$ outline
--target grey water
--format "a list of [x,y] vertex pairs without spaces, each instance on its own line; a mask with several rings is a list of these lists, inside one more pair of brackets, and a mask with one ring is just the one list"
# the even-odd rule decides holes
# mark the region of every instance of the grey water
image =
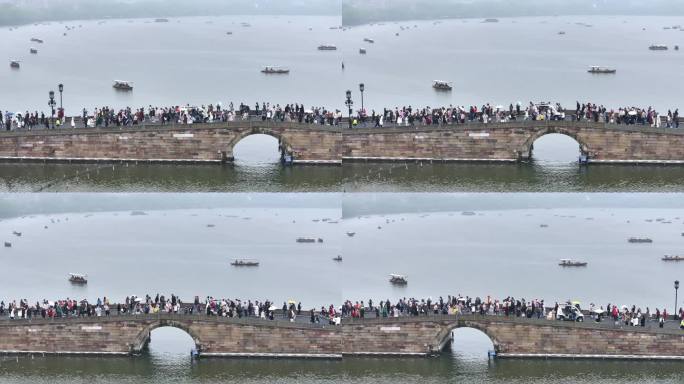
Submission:
[[[16,112],[47,110],[48,91],[64,83],[63,103],[68,115],[80,115],[83,107],[92,111],[96,106],[131,107],[214,104],[295,103],[344,110],[345,90],[352,89],[355,109],[362,105],[358,84],[365,83],[364,107],[379,110],[385,107],[500,104],[552,101],[573,108],[575,102],[595,102],[613,108],[624,106],[653,106],[662,112],[682,106],[678,86],[684,79],[684,51],[674,51],[674,45],[684,46],[684,33],[676,29],[663,30],[664,26],[684,24],[683,17],[584,16],[505,18],[498,23],[482,23],[480,19],[444,20],[436,26],[431,20],[358,26],[346,30],[329,28],[342,24],[339,17],[273,16],[226,16],[210,17],[172,18],[169,23],[155,23],[146,19],[65,22],[0,29],[3,53],[9,59],[22,60],[20,70],[0,69],[0,110]],[[259,72],[266,65],[288,66],[290,75],[270,77]],[[597,76],[586,72],[592,64],[617,68],[616,76]],[[434,79],[454,82],[454,92],[435,92],[431,86]],[[134,82],[133,92],[117,92],[111,87],[114,79]],[[647,49],[652,44],[667,44],[671,50],[656,52]],[[335,44],[338,51],[317,51],[320,44]],[[45,40],[44,44],[29,42],[33,36]],[[38,55],[29,55],[31,45],[38,49]],[[364,37],[375,39],[373,44],[363,42]],[[366,55],[358,54],[361,47],[368,49]]]

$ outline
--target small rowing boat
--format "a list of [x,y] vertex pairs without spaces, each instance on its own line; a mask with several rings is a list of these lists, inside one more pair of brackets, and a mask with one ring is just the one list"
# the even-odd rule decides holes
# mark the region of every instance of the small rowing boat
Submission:
[[630,243],[652,243],[653,241],[652,239],[648,238],[640,238],[632,237],[628,239],[629,244]]
[[72,273],[70,273],[69,276],[68,280],[73,284],[83,285],[87,284],[88,280],[87,279],[87,275]]
[[616,73],[616,69],[606,67],[596,66],[591,66],[588,70],[589,73],[596,74],[614,74]]
[[315,238],[301,237],[296,239],[296,242],[301,243],[314,243],[318,242],[319,243],[323,243],[323,239],[321,238]]
[[407,277],[404,275],[394,274],[390,274],[390,280],[389,278],[390,283],[394,284],[395,285],[407,285],[408,281],[407,282]]
[[267,74],[289,74],[290,70],[286,68],[274,66],[265,66],[261,71],[262,73]]
[[119,80],[115,80],[113,86],[114,89],[125,91],[132,91],[133,87],[132,82]]
[[579,261],[568,259],[561,259],[559,263],[560,266],[567,267],[582,267],[587,266],[588,262]]
[[232,266],[239,267],[255,267],[260,265],[259,261],[250,259],[235,259],[230,263]]
[[451,91],[453,88],[451,84],[451,83],[444,81],[438,80],[434,80],[433,84],[433,88],[437,90],[444,91]]
[[659,44],[655,44],[650,46],[649,45],[649,50],[657,51],[661,51],[668,50],[668,46],[666,45]]

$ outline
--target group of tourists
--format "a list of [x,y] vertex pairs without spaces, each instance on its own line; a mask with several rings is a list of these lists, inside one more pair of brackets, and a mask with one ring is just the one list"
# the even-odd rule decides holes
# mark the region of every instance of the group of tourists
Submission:
[[[233,299],[219,299],[209,296],[203,301],[196,295],[192,303],[184,303],[177,295],[173,294],[168,298],[163,295],[157,294],[153,297],[147,294],[145,297],[127,296],[124,301],[114,304],[106,297],[99,298],[94,302],[69,298],[52,301],[46,299],[32,304],[27,300],[12,301],[7,303],[0,301],[0,317],[8,317],[12,319],[49,318],[80,317],[95,317],[115,315],[140,315],[164,313],[189,315],[202,314],[209,316],[230,317],[254,317],[275,320],[277,307],[269,300],[259,301]],[[283,303],[281,316],[293,321],[302,311],[301,303],[290,302]]]
[[[118,109],[106,106],[95,108],[91,111],[84,108],[79,116],[66,117],[60,108],[54,118],[42,112],[0,113],[0,130],[45,129],[65,127],[76,128],[100,128],[145,125],[184,124],[226,122],[254,119],[266,121],[293,122],[331,126],[342,125],[345,115],[341,110],[322,107],[305,108],[303,104],[295,103],[281,105],[263,102],[252,106],[242,103],[236,106],[231,102],[226,108],[219,103],[199,106],[180,106],[128,108]],[[415,108],[411,106],[384,108],[380,113],[373,110],[369,113],[366,109],[357,110],[351,117],[352,127],[414,126],[429,125],[453,125],[471,123],[504,123],[514,121],[534,121],[555,120],[590,121],[609,124],[648,125],[652,127],[679,128],[679,109],[669,110],[666,115],[662,115],[653,108],[625,107],[610,110],[602,105],[577,102],[575,112],[566,110],[558,103],[530,103],[526,105],[512,103],[507,106],[486,104],[479,106],[452,106]]]
[[576,105],[575,118],[579,121],[583,119],[596,122],[600,122],[614,124],[641,125],[648,125],[655,128],[665,127],[670,128],[679,128],[679,113],[677,108],[673,113],[670,109],[664,117],[652,107],[645,108],[631,107],[622,107],[615,110],[607,110],[604,106],[591,103],[580,104],[578,101]]
[[[200,315],[236,318],[252,318],[295,321],[302,313],[302,304],[291,300],[278,307],[270,300],[247,300],[206,297],[203,302],[197,295],[192,303],[184,303],[176,294],[169,297],[157,294],[143,297],[127,296],[123,302],[113,304],[107,297],[98,298],[95,302],[67,298],[54,301],[44,300],[31,304],[26,300],[8,302],[0,301],[0,318],[19,319],[46,318],[89,317],[132,315],[166,314]],[[551,307],[546,307],[543,299],[527,300],[510,296],[502,299],[450,295],[433,299],[402,298],[393,302],[387,299],[375,304],[373,300],[363,301],[345,301],[339,308],[334,305],[322,306],[318,312],[313,308],[308,312],[309,322],[317,324],[324,322],[338,326],[343,318],[391,318],[415,316],[473,314],[484,316],[500,316],[557,320],[566,308],[575,307],[579,311],[579,303],[556,303]],[[669,315],[666,309],[651,311],[648,307],[643,311],[634,305],[630,307],[608,304],[604,307],[597,307],[592,303],[589,308],[589,316],[597,322],[610,317],[617,325],[644,327],[656,321],[662,329]],[[681,322],[679,327],[684,329],[684,308],[680,308],[677,315]],[[574,315],[568,319],[575,320]]]
[[365,306],[363,301],[357,302],[346,301],[342,307],[341,313],[342,317],[361,318],[370,317],[391,317],[414,316],[471,314],[512,316],[532,318],[540,318],[545,316],[544,300],[535,299],[528,301],[511,297],[500,300],[488,296],[484,299],[477,297],[473,298],[466,296],[453,296],[449,295],[446,299],[441,296],[436,300],[428,299],[403,298],[393,303],[388,299],[380,302],[377,306],[373,306],[373,300],[369,300]]
[[[609,313],[606,315],[611,317],[616,324],[623,324],[627,326],[638,326],[645,327],[648,321],[656,321],[659,323],[659,327],[663,328],[665,321],[668,317],[668,313],[667,309],[663,308],[662,312],[657,307],[653,313],[648,306],[645,311],[633,305],[631,306],[633,307],[623,306],[619,309],[617,305],[608,304],[606,307]],[[680,308],[678,312],[678,318],[682,319],[681,326],[684,330],[684,308]],[[591,312],[604,313],[603,306],[597,312],[592,308]]]
[[[564,306],[575,307],[580,310],[579,303],[555,303],[553,307],[546,307],[543,299],[524,300],[524,298],[516,299],[511,296],[501,299],[495,299],[490,296],[485,298],[464,296],[458,295],[445,298],[441,296],[436,300],[428,299],[404,298],[392,303],[389,299],[380,302],[375,307],[372,299],[367,301],[345,301],[340,310],[340,316],[344,318],[362,318],[373,317],[377,318],[438,315],[478,314],[482,316],[505,316],[554,320],[559,320]],[[645,311],[635,306],[619,308],[615,305],[608,304],[605,311],[602,307],[597,307],[592,303],[589,308],[589,315],[592,320],[599,322],[606,318],[613,318],[615,325],[638,326],[645,327],[647,323],[658,322],[659,327],[664,327],[664,323],[668,320],[668,313],[666,309],[657,309],[653,312],[647,307]],[[680,319],[680,328],[684,330],[684,308],[679,308],[677,319]],[[567,316],[567,319],[574,320],[575,316]]]
[[108,106],[98,107],[90,111],[84,107],[79,116],[66,117],[61,110],[56,116],[46,116],[44,112],[4,113],[0,112],[0,130],[11,131],[15,130],[50,129],[58,129],[62,127],[75,128],[107,128],[111,126],[121,127],[145,125],[185,124],[227,122],[254,119],[285,122],[293,122],[324,125],[338,125],[342,118],[341,110],[330,111],[322,107],[312,107],[306,110],[303,104],[294,103],[285,105],[265,103],[257,103],[252,107],[242,103],[237,107],[232,102],[225,108],[220,103],[198,106],[179,106],[131,108],[116,109]]

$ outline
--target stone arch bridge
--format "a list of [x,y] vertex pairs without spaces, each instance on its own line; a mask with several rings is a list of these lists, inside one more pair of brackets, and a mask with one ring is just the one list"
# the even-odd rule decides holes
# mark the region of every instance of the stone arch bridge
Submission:
[[0,320],[0,354],[69,354],[132,355],[140,353],[149,341],[152,329],[168,326],[182,329],[192,337],[201,356],[216,357],[299,357],[340,358],[344,356],[425,356],[439,354],[451,340],[451,331],[460,327],[475,328],[485,333],[492,341],[499,357],[559,357],[582,358],[667,359],[684,360],[684,332],[674,327],[615,327],[611,321],[599,323],[591,322],[579,323],[497,316],[463,315],[443,315],[412,317],[368,319],[344,319],[340,326],[310,324],[304,315],[301,322],[273,321],[252,318],[226,318],[200,315],[157,314],[147,315],[19,320]]
[[588,122],[554,121],[528,121],[493,124],[471,123],[455,125],[406,126],[377,128],[359,127],[349,130],[344,123],[334,126],[253,120],[235,122],[185,125],[155,125],[85,129],[38,130],[0,133],[0,160],[10,161],[125,162],[229,162],[233,160],[233,148],[244,137],[254,134],[265,134],[277,137],[282,154],[292,156],[295,163],[340,164],[345,161],[431,161],[438,162],[461,161],[514,162],[529,160],[535,139],[550,133],[560,133],[571,137],[577,141],[581,152],[591,163],[645,163],[684,164],[684,130],[651,127],[638,125],[620,125]]

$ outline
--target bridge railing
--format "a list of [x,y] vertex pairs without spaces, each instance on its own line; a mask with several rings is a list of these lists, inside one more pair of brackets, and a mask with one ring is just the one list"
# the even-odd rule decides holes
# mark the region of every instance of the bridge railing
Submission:
[[551,127],[608,129],[628,131],[651,132],[660,132],[672,134],[684,134],[684,130],[662,127],[656,128],[646,124],[622,124],[603,122],[596,122],[584,119],[579,121],[575,120],[515,120],[504,122],[491,122],[467,121],[463,123],[452,123],[426,124],[421,123],[407,124],[398,124],[391,122],[385,122],[382,127],[374,127],[374,123],[368,121],[349,129],[348,121],[346,117],[336,121],[335,125],[315,123],[300,123],[296,121],[283,121],[271,119],[262,120],[259,116],[252,115],[246,120],[239,119],[231,121],[218,121],[203,123],[184,124],[175,122],[162,124],[158,122],[146,120],[139,124],[123,126],[111,125],[107,127],[101,126],[93,128],[79,126],[75,128],[65,125],[55,129],[47,130],[41,126],[30,130],[26,128],[10,131],[0,130],[0,137],[7,135],[39,135],[47,133],[53,134],[66,133],[70,134],[77,133],[85,134],[114,132],[118,133],[135,132],[148,129],[162,130],[197,130],[213,128],[249,129],[264,128],[280,128],[321,130],[346,133],[360,133],[389,131],[455,129],[472,130],[476,129],[525,128]]
[[510,315],[506,316],[502,314],[498,315],[487,314],[483,315],[477,314],[432,314],[414,316],[386,317],[354,318],[346,318],[342,320],[342,325],[352,325],[412,323],[421,322],[455,323],[462,322],[489,323],[505,323],[572,328],[612,330],[631,332],[659,333],[670,334],[684,334],[684,330],[679,330],[679,321],[668,322],[666,327],[660,328],[657,321],[647,321],[645,327],[625,325],[623,321],[614,322],[611,317],[604,317],[602,321],[596,322],[593,318],[587,317],[584,322],[553,320],[549,320],[544,317],[540,318]]
[[67,324],[71,323],[86,324],[109,322],[124,322],[131,321],[135,322],[168,321],[180,321],[215,322],[245,325],[253,325],[286,328],[303,328],[326,329],[334,329],[336,326],[328,324],[327,319],[321,318],[321,323],[311,323],[309,320],[309,313],[307,310],[305,315],[303,311],[301,316],[297,316],[297,321],[291,322],[284,317],[279,313],[274,316],[274,320],[264,319],[254,316],[232,317],[224,316],[208,315],[200,312],[191,314],[158,312],[160,313],[136,314],[127,313],[118,314],[115,312],[109,315],[93,316],[77,316],[49,317],[43,318],[43,316],[20,319],[19,318],[11,319],[4,317],[0,319],[0,326],[17,325],[22,325]]
[[[504,323],[571,328],[612,330],[635,332],[673,334],[684,335],[684,330],[679,330],[679,321],[667,321],[665,328],[660,328],[657,321],[647,321],[645,327],[626,325],[622,321],[614,322],[609,316],[600,322],[596,322],[591,318],[587,318],[582,322],[551,320],[542,318],[509,315],[451,314],[431,314],[415,316],[384,317],[342,318],[341,326],[354,325],[411,324],[409,323],[428,322],[446,324],[455,324],[471,322],[483,324],[496,323]],[[10,319],[6,317],[0,318],[0,326],[24,325],[65,324],[73,323],[86,324],[109,322],[134,321],[145,322],[174,321],[182,322],[187,321],[206,322],[286,328],[324,329],[334,330],[340,327],[328,324],[327,319],[321,318],[321,323],[310,323],[309,318],[309,311],[305,311],[292,323],[279,314],[272,320],[251,316],[243,318],[208,315],[201,313],[186,314],[180,313],[130,314],[112,314],[108,316],[72,317],[61,317],[49,318],[35,317],[28,319]]]

